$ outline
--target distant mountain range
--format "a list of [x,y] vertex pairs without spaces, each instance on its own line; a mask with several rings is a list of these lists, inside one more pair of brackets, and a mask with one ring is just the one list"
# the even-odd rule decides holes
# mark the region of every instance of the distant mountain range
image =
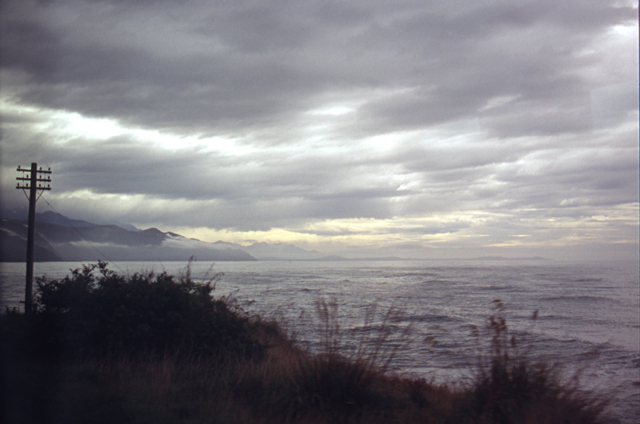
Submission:
[[[81,220],[72,219],[60,214],[50,211],[44,211],[46,212],[36,214],[36,221],[66,226],[71,226],[79,228],[87,227],[91,227],[103,225],[114,225],[130,231],[138,231],[138,228],[132,225],[114,221],[94,223]],[[19,209],[3,209],[0,213],[0,218],[3,218],[28,221],[28,209],[24,208]]]
[[[170,232],[163,232],[155,228],[140,230],[131,225],[117,222],[98,224],[82,220],[75,220],[53,212],[36,213],[36,230],[34,260],[39,262],[56,261],[142,261],[146,262],[165,261],[187,261],[192,257],[199,261],[333,261],[348,261],[352,259],[305,250],[291,244],[281,243],[256,243],[246,246],[220,241],[209,243]],[[2,210],[0,214],[0,262],[24,262],[26,258],[27,233],[28,227],[26,211],[12,211]],[[481,257],[451,260],[500,261],[523,260],[549,260],[541,257],[530,257],[510,258],[498,256],[483,256]],[[397,257],[374,257],[356,259],[370,261],[391,261],[410,260]]]
[[[348,260],[334,256],[328,256],[316,251],[308,251],[290,244],[279,244],[256,243],[250,246],[245,246],[219,241],[212,244],[170,232],[163,232],[155,228],[141,230],[129,225],[101,225],[81,220],[74,220],[53,212],[36,213],[36,230],[34,260],[39,262],[50,261],[186,261],[193,257],[200,261],[313,260]],[[0,220],[0,262],[25,262],[28,225],[26,219],[15,219],[5,212]]]

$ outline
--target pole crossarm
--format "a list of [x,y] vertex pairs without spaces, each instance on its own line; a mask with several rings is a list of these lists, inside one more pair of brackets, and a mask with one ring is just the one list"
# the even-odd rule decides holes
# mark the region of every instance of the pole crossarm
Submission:
[[[27,168],[23,168],[20,166],[18,166],[17,171],[25,173],[26,172],[30,173],[29,175],[15,178],[18,182],[16,188],[17,189],[23,189],[23,190],[35,188],[37,190],[51,190],[51,176],[46,177],[40,174],[52,174],[51,167],[45,170],[40,167],[40,169]],[[27,183],[20,183],[20,181],[27,181]],[[44,184],[48,184],[45,187]]]
[[[41,166],[40,169],[36,170],[37,173],[41,173],[50,174],[52,173],[51,168],[46,169],[48,170],[43,170]],[[26,172],[31,172],[31,168],[23,168],[20,166],[18,166],[17,171]]]

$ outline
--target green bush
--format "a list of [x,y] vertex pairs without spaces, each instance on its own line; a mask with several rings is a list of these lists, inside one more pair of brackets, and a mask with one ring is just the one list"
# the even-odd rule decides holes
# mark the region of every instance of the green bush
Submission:
[[249,335],[252,323],[249,317],[230,299],[223,298],[215,299],[212,295],[215,286],[212,280],[198,284],[187,275],[176,280],[165,273],[156,276],[137,274],[126,278],[107,268],[107,263],[101,262],[72,271],[72,275],[59,280],[50,280],[43,277],[37,280],[38,289],[34,299],[35,310],[32,319],[32,333],[40,339],[51,353],[74,357],[83,357],[108,354],[149,355],[154,356],[179,353],[198,356],[214,354],[222,350],[251,355],[259,354],[263,348]]

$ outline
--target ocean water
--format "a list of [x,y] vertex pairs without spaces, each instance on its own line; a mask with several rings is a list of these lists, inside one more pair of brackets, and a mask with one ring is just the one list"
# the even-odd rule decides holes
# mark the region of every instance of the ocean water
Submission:
[[[393,356],[391,365],[396,372],[420,376],[440,382],[462,381],[472,376],[474,368],[488,351],[490,336],[486,327],[490,316],[495,313],[496,298],[502,302],[510,334],[515,335],[519,351],[533,358],[561,363],[566,378],[577,376],[583,388],[613,397],[612,412],[619,423],[640,423],[640,319],[638,262],[483,261],[315,262],[247,262],[191,263],[191,275],[197,282],[217,275],[215,296],[233,296],[245,310],[280,319],[287,324],[298,340],[311,349],[321,349],[322,326],[315,309],[319,301],[336,306],[334,313],[345,351],[366,347],[372,351],[385,329],[390,332],[382,355]],[[3,263],[0,267],[0,307],[19,307],[24,295],[25,264]],[[112,269],[125,274],[166,271],[176,276],[185,269],[186,263],[152,263],[122,262],[110,265]],[[34,275],[60,279],[82,263],[36,263]]]

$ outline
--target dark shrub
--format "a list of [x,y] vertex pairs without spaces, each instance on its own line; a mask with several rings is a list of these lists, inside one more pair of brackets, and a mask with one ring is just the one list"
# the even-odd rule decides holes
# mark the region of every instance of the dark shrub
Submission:
[[136,274],[130,277],[124,277],[107,268],[107,263],[100,262],[72,271],[72,275],[59,280],[37,279],[38,290],[35,296],[34,329],[52,352],[74,357],[82,357],[107,354],[162,355],[168,354],[209,355],[224,350],[249,355],[258,353],[262,348],[248,335],[251,324],[249,317],[229,299],[212,297],[213,281],[196,283],[188,276],[177,279],[164,273],[155,276]]

